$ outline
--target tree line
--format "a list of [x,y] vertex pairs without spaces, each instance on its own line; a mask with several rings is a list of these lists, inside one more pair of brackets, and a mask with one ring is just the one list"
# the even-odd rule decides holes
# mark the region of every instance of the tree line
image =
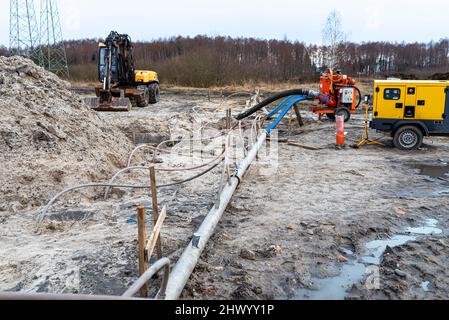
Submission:
[[[134,42],[134,56],[137,69],[152,69],[158,72],[162,82],[184,86],[203,87],[255,83],[301,82],[314,81],[327,64],[329,52],[336,49],[325,45],[307,45],[301,42],[285,40],[265,40],[250,38],[238,38],[198,36],[194,37],[176,37],[148,42]],[[423,43],[401,43],[379,42],[354,43],[345,41],[338,44],[338,55],[333,63],[334,67],[340,69],[348,75],[364,77],[382,77],[398,75],[420,78],[427,78],[436,73],[444,74],[449,72],[449,39],[443,39],[437,42]],[[98,38],[81,40],[65,41],[71,78],[77,81],[97,81]],[[0,47],[0,54],[7,55],[7,49]]]

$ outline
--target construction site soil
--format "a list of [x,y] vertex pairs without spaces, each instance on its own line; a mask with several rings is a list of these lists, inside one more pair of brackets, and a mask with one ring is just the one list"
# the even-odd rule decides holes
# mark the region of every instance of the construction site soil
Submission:
[[[279,127],[278,138],[273,137],[271,149],[279,151],[276,157],[254,163],[240,185],[181,296],[185,299],[447,299],[449,295],[449,239],[449,181],[446,173],[449,160],[449,140],[445,138],[427,138],[422,149],[409,153],[394,149],[389,138],[370,131],[371,138],[381,138],[385,146],[350,147],[362,136],[363,115],[356,115],[347,126],[347,148],[335,148],[335,123],[319,119],[304,107],[302,113],[306,125],[300,129],[292,113]],[[151,149],[139,150],[131,160],[131,166],[147,166],[156,161],[156,168],[185,168],[206,163],[218,156],[225,140],[216,138],[225,126],[225,106],[232,106],[234,114],[244,109],[247,98],[243,94],[224,101],[220,96],[194,95],[188,92],[162,93],[161,102],[153,106],[135,109],[129,113],[94,113],[84,104],[81,96],[71,91],[69,85],[24,59],[0,57],[1,156],[0,207],[0,291],[99,294],[121,295],[138,278],[136,206],[144,205],[152,218],[150,192],[146,189],[113,189],[109,198],[104,198],[104,188],[88,188],[65,194],[52,206],[40,225],[36,219],[53,196],[67,187],[94,182],[106,182],[119,170],[126,167],[131,151],[142,141],[167,150],[153,155]],[[222,170],[221,164],[205,175],[188,183],[158,189],[159,207],[166,206],[168,215],[162,229],[162,251],[174,265],[207,213],[217,200]],[[161,185],[186,179],[205,169],[194,171],[158,171],[157,184]],[[148,170],[136,170],[119,177],[115,183],[144,185],[149,183]],[[237,128],[233,145],[234,163],[245,157],[239,152],[241,131]],[[151,281],[151,295],[156,294],[161,279],[157,277]],[[307,149],[285,143],[287,140],[305,145]],[[160,145],[163,140],[188,138]],[[241,124],[251,132],[252,122]],[[149,217],[149,230],[154,225]]]

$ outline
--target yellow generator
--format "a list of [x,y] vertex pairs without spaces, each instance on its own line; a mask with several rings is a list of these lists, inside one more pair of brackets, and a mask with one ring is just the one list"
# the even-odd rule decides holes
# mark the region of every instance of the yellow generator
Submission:
[[371,124],[371,128],[385,132],[390,132],[394,140],[394,145],[398,148],[404,150],[414,150],[420,148],[423,142],[423,136],[449,136],[449,81],[422,81],[388,80],[379,80],[374,83],[373,117]]

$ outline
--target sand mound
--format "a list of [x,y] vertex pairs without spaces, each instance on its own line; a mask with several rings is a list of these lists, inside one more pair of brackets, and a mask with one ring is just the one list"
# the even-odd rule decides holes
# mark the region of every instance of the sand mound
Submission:
[[32,61],[21,57],[0,57],[0,178],[0,211],[19,210],[31,205],[36,206],[41,205],[57,192],[69,185],[106,179],[119,167],[123,167],[126,156],[132,148],[132,142],[122,131],[103,121],[81,101],[79,97],[68,90],[69,84],[56,76],[35,65]]

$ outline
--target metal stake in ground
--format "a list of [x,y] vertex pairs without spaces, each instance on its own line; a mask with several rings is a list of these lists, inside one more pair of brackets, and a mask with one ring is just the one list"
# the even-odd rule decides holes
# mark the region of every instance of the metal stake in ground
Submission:
[[[146,256],[146,244],[147,240],[146,227],[146,210],[144,206],[140,206],[137,208],[138,214],[138,247],[139,269],[139,276],[141,277],[147,271],[148,267]],[[146,298],[148,295],[148,283],[140,288],[140,293],[141,297]]]
[[[158,210],[157,189],[156,174],[155,167],[151,165],[150,170],[151,189],[152,205],[153,209],[154,225],[156,226],[157,222],[159,218]],[[157,241],[157,255],[158,259],[162,259],[161,240],[160,234]]]

